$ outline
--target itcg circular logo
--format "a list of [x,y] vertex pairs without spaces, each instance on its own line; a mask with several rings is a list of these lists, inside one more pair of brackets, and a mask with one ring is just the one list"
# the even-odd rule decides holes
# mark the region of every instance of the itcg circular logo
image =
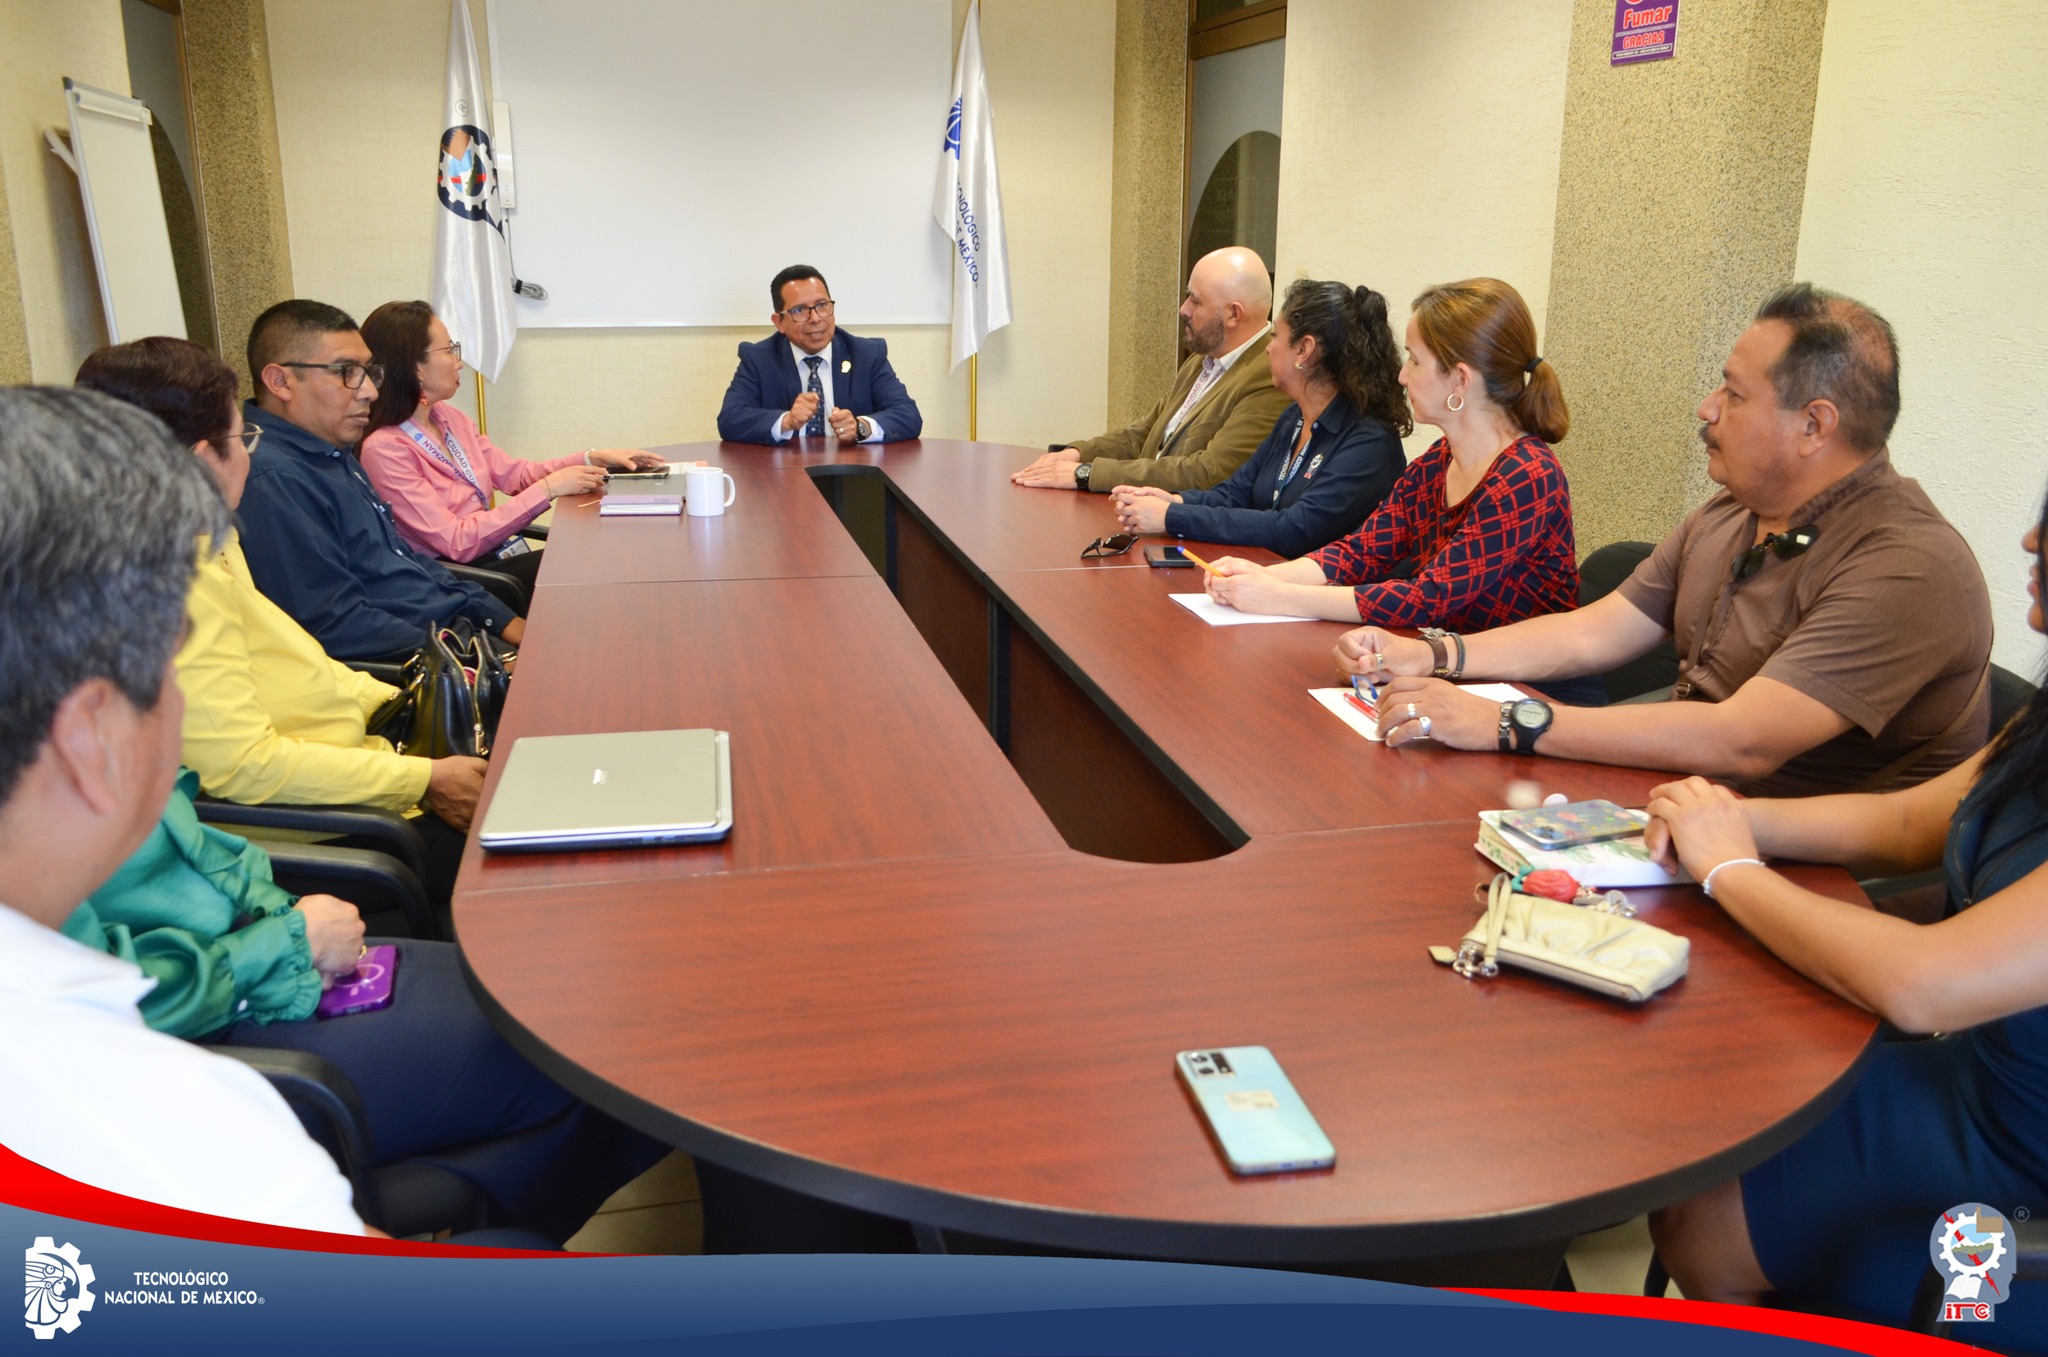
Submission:
[[1929,1240],[1932,1266],[1950,1276],[1943,1298],[1943,1319],[1949,1321],[1992,1321],[1996,1306],[2009,1295],[2016,1259],[2008,1243],[2009,1226],[2001,1213],[1981,1203],[1969,1202],[1951,1208],[1935,1223]]

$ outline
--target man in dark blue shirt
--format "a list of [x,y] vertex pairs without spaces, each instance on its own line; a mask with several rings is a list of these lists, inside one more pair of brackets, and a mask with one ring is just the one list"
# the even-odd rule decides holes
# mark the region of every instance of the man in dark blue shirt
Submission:
[[523,633],[523,620],[484,589],[456,577],[402,541],[388,511],[348,448],[360,440],[381,376],[352,318],[335,307],[297,298],[271,307],[253,325],[247,353],[258,394],[244,410],[246,422],[264,429],[263,443],[254,455],[240,511],[240,537],[252,576],[259,588],[340,660],[397,661],[419,649],[427,626],[460,617],[516,646]]

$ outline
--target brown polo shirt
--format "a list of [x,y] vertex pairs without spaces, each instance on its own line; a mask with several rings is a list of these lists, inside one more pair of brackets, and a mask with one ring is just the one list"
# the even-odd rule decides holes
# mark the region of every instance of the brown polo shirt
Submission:
[[1791,528],[1814,524],[1818,534],[1808,551],[1785,560],[1768,553],[1758,571],[1742,582],[1731,579],[1736,559],[1756,541],[1757,517],[1723,492],[1692,513],[1619,588],[1629,602],[1675,635],[1681,689],[1689,700],[1723,701],[1753,676],[1762,675],[1811,696],[1853,724],[1845,734],[1796,756],[1743,790],[1762,795],[1803,795],[1851,790],[1904,754],[1941,735],[1969,703],[1969,714],[1928,755],[1893,781],[1896,787],[1922,782],[1966,759],[1988,739],[1989,696],[1978,687],[1990,654],[1992,630],[1988,593],[1973,553],[1915,482],[1898,475],[1883,450],[1790,515]]

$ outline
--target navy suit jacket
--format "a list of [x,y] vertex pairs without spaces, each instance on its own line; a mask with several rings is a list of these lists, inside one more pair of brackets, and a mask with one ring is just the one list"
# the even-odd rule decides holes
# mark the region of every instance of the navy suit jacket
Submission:
[[[717,423],[721,439],[773,445],[773,426],[788,411],[802,389],[791,343],[780,332],[763,340],[739,345],[739,364],[725,394]],[[835,332],[829,358],[834,400],[839,407],[878,422],[887,441],[918,438],[922,427],[921,413],[888,362],[886,341],[857,337],[842,329]]]

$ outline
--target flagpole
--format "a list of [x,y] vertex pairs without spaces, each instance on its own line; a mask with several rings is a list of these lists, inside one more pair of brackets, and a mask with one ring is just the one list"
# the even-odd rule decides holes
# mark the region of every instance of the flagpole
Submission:
[[488,429],[486,395],[485,391],[486,385],[483,373],[476,371],[477,421],[479,433],[487,435]]
[[968,355],[968,425],[969,441],[978,441],[978,353]]

